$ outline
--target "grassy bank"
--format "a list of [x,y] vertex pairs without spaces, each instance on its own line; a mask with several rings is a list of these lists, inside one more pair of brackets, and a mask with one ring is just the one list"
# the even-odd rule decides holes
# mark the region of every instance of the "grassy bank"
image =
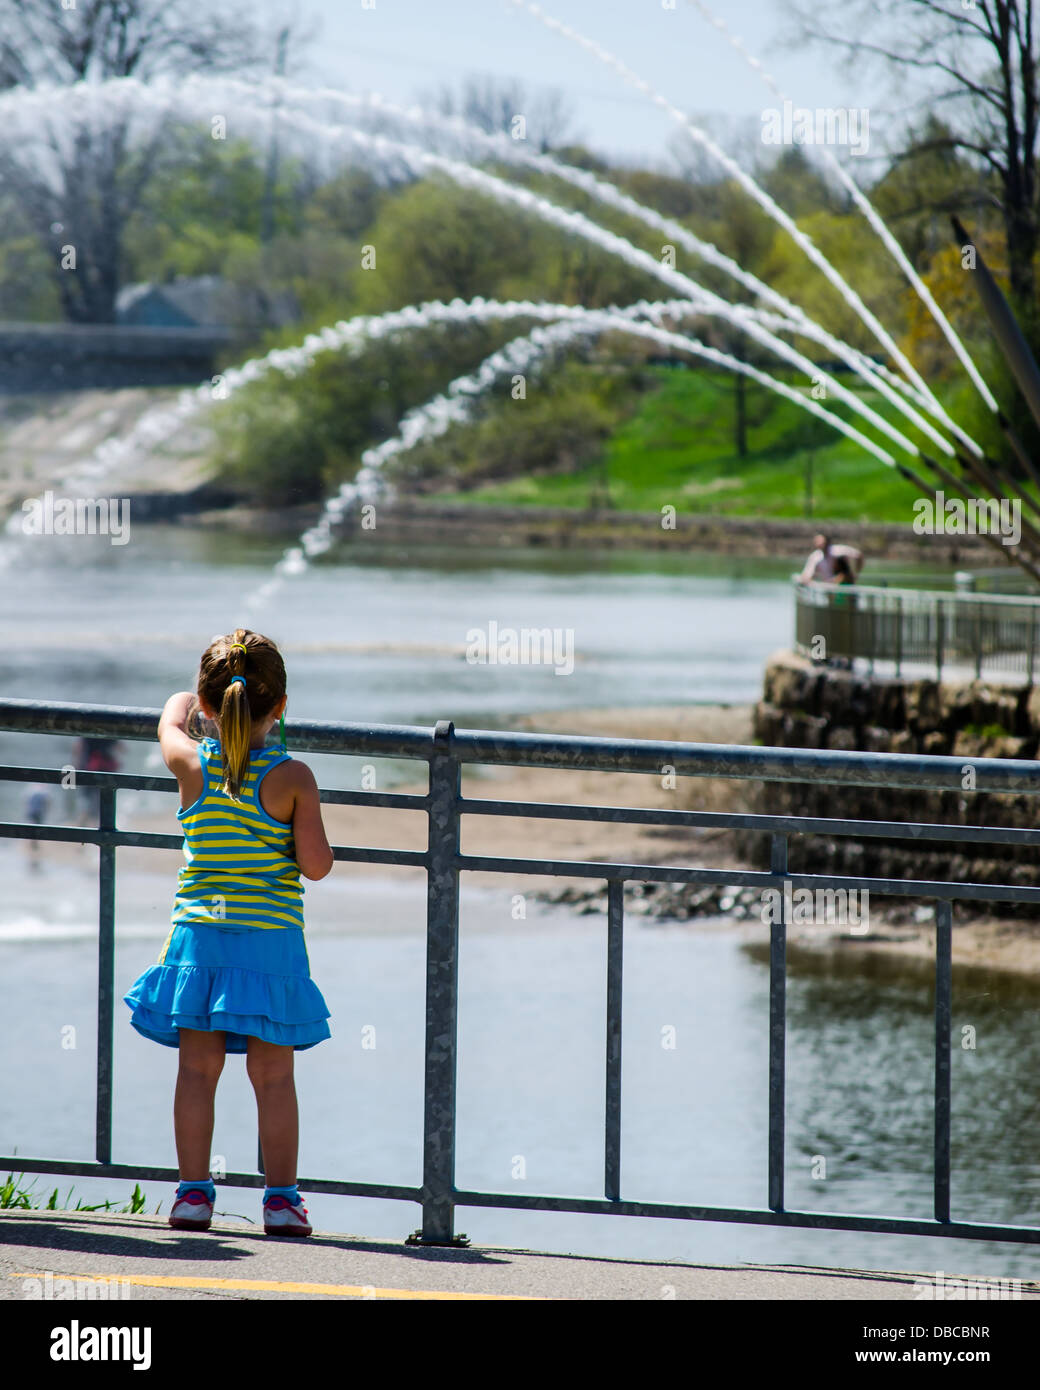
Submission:
[[650,513],[670,504],[682,513],[910,523],[917,492],[891,469],[800,408],[753,384],[747,389],[747,453],[742,458],[736,448],[733,380],[714,373],[657,366],[651,370],[652,384],[604,442],[598,457],[572,470],[526,474],[488,482],[470,489],[439,490],[426,494],[432,498],[485,504],[583,508],[606,503],[619,510]]
[[[521,397],[502,382],[475,406],[474,415],[391,459],[386,468],[401,496],[486,505],[603,510],[650,514],[669,506],[686,515],[910,524],[918,493],[894,471],[826,422],[755,382],[744,382],[742,394],[732,373],[705,367],[598,360],[561,363],[525,381]],[[363,450],[395,436],[403,415],[443,390],[444,360],[470,369],[486,355],[489,341],[470,332],[452,337],[427,334],[408,351],[385,343],[364,371],[346,372],[332,356],[297,378],[266,379],[241,393],[216,417],[215,480],[233,490],[244,504],[275,509],[320,502],[356,473]],[[824,408],[886,444],[879,432],[832,396]],[[846,375],[845,385],[886,417],[894,415],[890,406]],[[801,393],[809,390],[806,379],[788,372],[787,384]]]

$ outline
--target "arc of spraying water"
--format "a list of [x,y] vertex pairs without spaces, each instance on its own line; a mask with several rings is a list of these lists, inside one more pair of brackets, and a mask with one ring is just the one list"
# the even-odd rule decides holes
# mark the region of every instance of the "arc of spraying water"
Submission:
[[[278,348],[180,392],[173,406],[157,406],[145,413],[121,439],[108,438],[56,480],[57,485],[74,489],[83,483],[99,481],[117,465],[137,459],[157,444],[168,441],[185,421],[274,370],[288,377],[301,375],[322,352],[344,352],[356,356],[369,342],[422,328],[453,323],[503,321],[520,316],[550,320],[566,313],[568,306],[532,301],[500,302],[479,297],[471,301],[429,302],[375,315],[339,321],[305,337],[301,343],[289,348]],[[638,303],[630,309],[633,314],[679,317],[699,312],[689,299]],[[5,532],[9,538],[19,535],[21,517],[16,509],[6,521]]]
[[[474,372],[455,379],[445,390],[404,416],[395,435],[362,453],[358,475],[342,485],[324,505],[318,522],[302,535],[298,543],[287,549],[275,567],[274,575],[247,600],[247,606],[265,603],[286,579],[305,572],[311,559],[328,551],[334,540],[334,528],[352,507],[385,498],[391,490],[379,472],[388,460],[470,418],[472,403],[501,375],[518,370],[529,371],[544,354],[561,348],[576,337],[618,331],[702,358],[755,381],[810,412],[921,487],[916,475],[852,426],[808,397],[744,362],[684,334],[661,328],[658,322],[640,323],[636,317],[643,313],[656,320],[676,313],[676,304],[642,302],[626,308],[592,310],[568,306],[541,306],[555,309],[561,318],[549,328],[537,328],[490,355]],[[680,302],[678,307],[689,313],[689,303]]]
[[384,145],[403,157],[417,160],[421,167],[439,169],[457,182],[519,205],[545,220],[581,236],[685,294],[699,304],[704,312],[724,319],[743,329],[770,352],[791,364],[810,378],[821,377],[837,397],[913,457],[919,454],[918,446],[841,384],[834,376],[731,305],[688,276],[660,262],[625,239],[603,228],[583,214],[559,208],[545,199],[472,167],[381,136],[369,136],[362,132],[343,130],[349,139],[371,144],[375,148]]
[[[837,176],[931,314],[989,410],[994,414],[1020,460],[1033,480],[1037,481],[1036,466],[1024,450],[968,351],[922,279],[871,202],[828,147],[824,145],[821,150],[824,160]],[[970,456],[955,455],[965,470],[984,491],[1001,500],[1013,494],[1033,511],[1040,511],[1037,501],[1018,481],[997,467],[995,472],[981,446],[959,427],[956,433]],[[760,78],[779,101],[786,103],[791,100],[759,59],[750,53],[741,40],[704,0],[687,0],[722,36]],[[949,487],[953,475],[926,459],[933,471]],[[955,230],[961,246],[968,244],[970,239],[955,218]],[[958,489],[968,495],[962,483]]]
[[[823,158],[838,177],[863,215],[898,265],[930,313],[991,412],[999,414],[999,406],[967,349],[887,225],[859,186],[828,147],[820,146]],[[704,0],[687,0],[726,40],[781,102],[790,100],[761,61],[748,51],[742,41],[710,7]],[[966,439],[969,444],[981,453],[979,446]]]
[[[519,142],[502,133],[487,133],[457,117],[444,117],[416,108],[406,108],[387,101],[379,93],[360,95],[324,88],[313,92],[286,84],[284,79],[277,79],[280,97],[298,102],[308,97],[403,122],[427,132],[433,124],[471,146],[482,148],[489,154],[562,180],[611,207],[646,224],[737,281],[755,295],[798,322],[802,333],[841,357],[851,366],[858,362],[865,372],[884,375],[910,396],[924,402],[914,386],[831,333],[804,310],[716,247],[677,221],[658,213],[592,172],[560,162],[551,155],[525,150]],[[241,88],[254,93],[249,84],[237,83]]]
[[[282,123],[313,131],[328,139],[338,138],[377,152],[392,153],[416,169],[436,168],[461,184],[475,187],[502,201],[514,201],[543,219],[581,236],[700,301],[705,311],[736,324],[771,352],[814,379],[821,378],[853,410],[915,458],[919,452],[916,445],[842,385],[837,379],[741,311],[747,306],[733,306],[687,276],[659,262],[622,237],[603,228],[580,213],[565,210],[545,199],[466,164],[381,135],[375,135],[347,126],[334,126],[297,111],[279,107]],[[135,100],[162,106],[190,91],[190,84],[168,89],[129,81],[120,91],[124,101],[132,93]],[[870,382],[905,414],[905,405],[889,388],[875,379]],[[240,96],[239,105],[248,105],[268,116],[269,106]],[[91,99],[97,90],[87,84],[77,84],[78,95]],[[927,431],[944,453],[953,454],[949,445],[932,431]],[[916,415],[913,422],[921,429],[925,427]]]
[[[87,456],[54,481],[58,486],[73,489],[87,482],[97,482],[118,465],[142,457],[156,444],[167,441],[187,420],[273,370],[292,378],[306,370],[320,352],[345,352],[354,355],[371,341],[428,326],[469,321],[489,321],[525,315],[552,318],[558,306],[522,301],[503,303],[479,298],[468,303],[460,299],[447,303],[435,301],[373,316],[360,316],[325,327],[291,348],[277,348],[179,393],[173,406],[161,405],[147,411],[122,438],[106,438]],[[6,518],[4,537],[11,541],[20,535],[23,518],[17,508]],[[689,301],[678,301],[675,305],[665,304],[661,308],[675,312],[690,311]],[[10,563],[13,549],[0,550],[0,564]]]
[[[738,310],[731,306],[725,304],[725,301],[718,301],[716,296],[711,295],[700,287],[695,287],[699,297],[699,307],[706,312],[715,312],[734,321],[733,314],[740,314],[746,319],[751,316],[744,305]],[[750,369],[747,364],[740,364],[736,369],[744,371],[749,375],[753,376],[771,389],[776,390],[780,390],[783,395],[784,389],[781,383],[763,373],[757,373],[754,369]],[[623,238],[617,238],[607,233],[603,233],[603,229],[598,229],[602,234],[616,243],[620,242],[622,246],[628,247],[630,252],[637,256],[645,256],[645,253],[640,252],[631,246],[631,243],[625,242]],[[105,461],[105,451],[114,447],[114,441],[107,441],[105,446],[101,446],[97,453],[102,463]],[[657,262],[653,261],[652,258],[646,258],[650,263],[643,267],[655,273],[662,269]],[[784,331],[793,331],[793,325],[786,321],[774,320],[777,326],[782,327]],[[438,160],[442,170],[450,175],[452,171],[447,167],[448,163],[458,163],[442,160]],[[886,428],[886,422],[880,422],[879,427],[891,435],[892,431]],[[898,465],[900,472],[907,476],[912,476],[903,466]],[[797,393],[792,393],[792,399],[797,399],[799,403],[806,404],[803,399],[797,396]],[[878,451],[875,447],[871,446],[871,451],[881,457],[883,451]],[[284,369],[291,373],[293,369],[290,363],[286,363]],[[853,397],[849,402],[855,410],[858,404]],[[379,142],[385,146],[389,146],[396,143],[383,140]],[[919,451],[912,445],[908,451],[917,454]],[[467,171],[474,176],[478,176],[479,171]],[[545,200],[535,199],[535,203],[545,204]],[[397,153],[403,153],[401,146],[397,144]],[[816,364],[807,364],[810,369],[816,369]],[[839,389],[835,392],[841,395],[841,390],[837,383],[833,383]],[[906,441],[901,439],[901,447],[906,447]],[[885,462],[892,462],[889,456],[885,456]],[[580,215],[576,215],[581,221],[588,222],[588,219],[582,219]],[[208,390],[208,382],[200,389]],[[590,228],[595,229],[596,224],[589,223]],[[862,443],[863,441],[862,436],[855,435]],[[905,389],[904,384],[900,382],[900,389]],[[858,413],[863,414],[867,414],[861,408]],[[492,183],[497,183],[500,181],[494,180],[488,180]],[[279,350],[277,355],[281,355],[284,350]],[[290,350],[284,355],[288,356],[293,350]],[[152,94],[149,90],[146,95],[151,96]],[[310,122],[312,127],[318,123]],[[811,405],[807,408],[813,409],[815,405]],[[839,424],[839,428],[844,428],[843,424]],[[412,152],[407,150],[409,157]],[[267,106],[263,109],[267,112]],[[533,210],[539,211],[537,207]],[[546,215],[542,211],[541,215]],[[424,152],[420,151],[421,156]],[[556,209],[557,213],[561,210]],[[601,240],[600,245],[604,244]],[[821,413],[827,414],[826,411]],[[146,90],[142,88],[142,92]],[[4,100],[0,97],[0,101]],[[274,360],[272,357],[272,365]],[[820,375],[828,375],[824,373]],[[96,467],[93,471],[97,471]],[[630,260],[630,257],[625,258]],[[886,375],[889,375],[886,371]]]
[[530,14],[548,28],[575,43],[610,68],[664,111],[717,159],[774,221],[788,233],[803,252],[838,291],[917,388],[930,412],[949,429],[956,430],[955,424],[922,378],[885,328],[810,238],[779,205],[704,131],[693,122],[678,108],[613,54],[595,41],[548,15],[531,0],[507,0],[513,6]]
[[[956,449],[943,434],[916,410],[898,391],[895,385],[888,380],[863,372],[857,372],[870,386],[877,390],[892,404],[917,428],[929,437],[943,453],[952,458],[956,456]],[[799,335],[803,333],[803,326],[796,320],[744,305],[732,305],[734,315],[747,319],[777,334],[784,333]],[[712,306],[705,306],[705,313],[713,313]]]
[[[405,109],[372,94],[365,97],[324,88],[312,94],[287,86],[279,79],[279,94],[283,100],[299,100],[307,95],[355,110],[370,112],[415,126],[437,125],[463,140],[505,160],[560,179],[609,206],[644,223],[734,279],[759,298],[766,300],[791,320],[781,331],[803,335],[839,357],[864,381],[878,391],[947,455],[953,457],[954,448],[908,403],[912,400],[927,405],[912,384],[834,335],[787,298],[714,246],[675,220],[667,218],[588,171],[567,165],[550,156],[523,150],[510,136],[483,132],[458,118],[441,118],[417,109]],[[965,432],[953,424],[953,432],[970,447],[978,448]],[[757,321],[771,327],[770,321],[760,316]]]
[[662,263],[617,234],[602,227],[581,213],[561,208],[543,197],[455,159],[439,155],[402,141],[347,126],[333,126],[296,111],[279,108],[284,128],[288,124],[329,138],[337,138],[378,155],[393,155],[417,171],[436,169],[463,186],[469,186],[502,202],[512,202],[546,221],[587,240],[701,303],[705,312],[721,317],[741,328],[772,353],[791,364],[810,378],[823,378],[836,396],[914,458],[920,454],[916,445],[825,370],[690,277]]
[[[278,104],[324,102],[419,127],[426,134],[433,125],[466,143],[512,163],[520,164],[566,182],[619,211],[644,222],[727,275],[798,323],[787,331],[800,333],[831,351],[873,387],[878,387],[879,376],[908,398],[926,404],[911,383],[832,334],[798,306],[715,247],[678,222],[665,217],[588,171],[567,165],[551,156],[524,150],[517,141],[500,133],[486,133],[456,117],[445,117],[417,108],[403,108],[374,93],[360,95],[329,88],[300,88],[281,78],[271,79]],[[193,75],[175,89],[179,92],[187,88],[204,94],[238,92],[249,103],[255,103],[257,84],[225,77],[218,81]],[[92,92],[131,90],[139,98],[144,89],[136,78],[113,78],[90,88]],[[904,403],[892,402],[920,428],[925,428],[918,415],[909,415]],[[59,97],[72,88],[57,88],[47,94]],[[149,94],[163,87],[162,82],[150,84]],[[0,94],[0,111],[11,97]]]

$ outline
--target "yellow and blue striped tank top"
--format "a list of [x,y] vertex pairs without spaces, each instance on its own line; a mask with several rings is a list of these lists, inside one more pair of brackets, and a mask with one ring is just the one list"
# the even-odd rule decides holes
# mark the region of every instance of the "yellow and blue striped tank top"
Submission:
[[269,817],[260,801],[258,788],[270,769],[289,759],[287,754],[276,748],[253,750],[237,804],[221,790],[222,772],[221,748],[217,739],[205,738],[198,747],[204,787],[197,801],[177,813],[183,829],[185,862],[179,871],[172,923],[204,924],[233,929],[274,929],[304,926],[300,874],[295,858],[292,825]]

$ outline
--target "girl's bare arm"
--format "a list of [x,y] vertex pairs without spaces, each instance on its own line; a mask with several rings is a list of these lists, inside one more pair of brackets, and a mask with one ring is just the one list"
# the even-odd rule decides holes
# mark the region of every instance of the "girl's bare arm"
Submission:
[[192,692],[177,692],[168,699],[161,715],[157,731],[164,762],[177,779],[181,789],[183,806],[190,806],[202,792],[202,775],[199,763],[199,744],[187,734],[187,723],[196,698]]
[[290,763],[283,765],[292,770],[294,804],[292,818],[296,860],[304,877],[313,880],[322,879],[332,870],[334,859],[323,824],[317,783],[311,770],[307,765],[295,759]]

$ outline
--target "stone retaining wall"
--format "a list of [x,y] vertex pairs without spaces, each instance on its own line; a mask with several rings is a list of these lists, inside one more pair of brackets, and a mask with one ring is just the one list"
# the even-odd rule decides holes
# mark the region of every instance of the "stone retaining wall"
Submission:
[[[791,652],[779,652],[767,663],[762,701],[754,708],[753,728],[756,741],[769,746],[945,755],[974,760],[985,757],[1036,759],[1040,745],[1040,688],[1016,687],[981,681],[941,685],[933,679],[876,678],[813,663]],[[790,868],[797,872],[838,872],[898,878],[950,878],[977,882],[1040,885],[1040,849],[992,845],[948,846],[873,839],[858,841],[844,837],[798,836],[790,840]],[[1037,824],[1040,800],[1032,795],[910,791],[811,784],[762,783],[756,807],[765,813],[1032,828]],[[766,837],[754,836],[746,847],[757,864],[768,862]]]
[[981,536],[922,536],[915,534],[910,523],[828,522],[798,518],[760,518],[702,513],[678,513],[673,529],[663,528],[661,512],[638,513],[619,510],[487,505],[469,499],[453,502],[401,495],[380,509],[377,530],[364,534],[396,544],[430,542],[501,545],[505,547],[544,546],[548,548],[620,548],[716,552],[755,558],[789,556],[791,570],[799,570],[812,546],[813,537],[822,529],[861,549],[869,562],[863,582],[869,584],[871,560],[919,561],[957,566],[993,566],[993,550]]

